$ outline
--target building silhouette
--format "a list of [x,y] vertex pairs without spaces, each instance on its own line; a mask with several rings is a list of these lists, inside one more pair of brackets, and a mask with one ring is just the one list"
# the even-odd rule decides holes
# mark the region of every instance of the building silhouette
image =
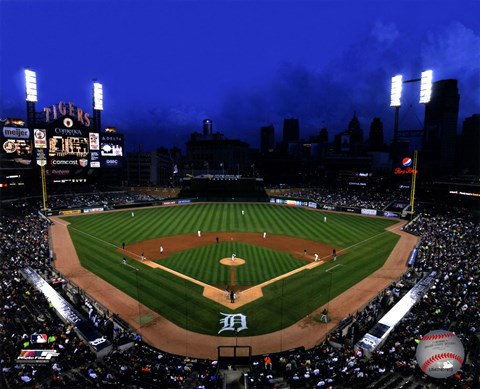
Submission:
[[479,152],[480,144],[480,114],[475,114],[465,119],[462,126],[462,133],[459,140],[457,149],[458,161],[458,167],[466,173],[476,175],[480,174],[480,156]]
[[263,155],[274,150],[275,146],[275,130],[273,125],[268,125],[270,126],[265,126],[261,127],[260,132],[260,151]]
[[203,135],[207,136],[212,135],[213,125],[213,123],[211,119],[204,119],[203,122]]
[[383,124],[379,117],[375,117],[372,121],[370,127],[369,139],[370,143],[370,151],[379,151],[383,150],[384,146],[384,139]]
[[458,91],[457,80],[452,79],[438,81],[433,83],[431,99],[429,103],[425,105],[424,131],[422,152],[423,166],[427,174],[432,174],[449,173],[453,172],[455,153],[455,145],[457,132],[460,96]]
[[288,119],[284,119],[283,130],[283,136],[282,140],[287,143],[292,142],[298,142],[299,140],[300,131],[299,126],[299,120],[295,118],[286,118]]
[[192,133],[189,141],[186,142],[186,154],[184,167],[192,172],[191,175],[200,174],[241,174],[246,172],[250,172],[248,161],[249,161],[249,145],[245,142],[235,139],[229,139],[219,132],[214,133],[211,119],[206,119],[203,123],[203,134],[196,132]]
[[354,115],[349,123],[348,130],[349,135],[350,133],[350,141],[353,143],[358,143],[356,144],[363,142],[363,131],[361,128],[359,120],[355,111]]

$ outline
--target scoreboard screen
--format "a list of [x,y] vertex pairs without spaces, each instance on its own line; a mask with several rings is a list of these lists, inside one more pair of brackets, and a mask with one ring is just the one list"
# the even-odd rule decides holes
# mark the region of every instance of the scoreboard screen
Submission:
[[59,167],[88,168],[89,166],[90,149],[89,144],[89,135],[87,131],[81,129],[63,128],[58,127],[47,130],[47,145],[48,164],[52,167]]

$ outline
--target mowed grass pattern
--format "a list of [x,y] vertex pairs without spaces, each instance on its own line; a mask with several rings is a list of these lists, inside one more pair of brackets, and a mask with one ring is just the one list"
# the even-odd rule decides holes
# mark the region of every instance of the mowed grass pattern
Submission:
[[[71,223],[69,229],[82,265],[178,325],[197,332],[216,335],[220,329],[221,313],[242,313],[248,317],[248,329],[239,333],[221,332],[226,336],[249,336],[272,332],[293,324],[340,293],[381,267],[399,238],[396,234],[389,233],[384,229],[397,221],[267,204],[203,204],[196,204],[135,210],[135,217],[130,216],[132,211],[104,213],[63,218]],[[129,264],[139,268],[138,272],[121,265],[122,255],[115,250],[124,242],[128,244],[164,236],[184,234],[195,235],[198,229],[207,232],[254,232],[295,236],[330,244],[339,250],[347,248],[348,254],[339,257],[335,264],[339,266],[328,272],[324,271],[334,266],[333,262],[322,265],[313,270],[305,270],[263,289],[264,297],[235,311],[203,297],[201,287],[162,270],[148,267],[138,261],[128,260]],[[238,256],[259,261],[253,266],[241,266],[237,268],[236,278],[239,285],[257,284],[299,267],[304,263],[288,254],[245,244],[222,242],[192,250],[178,252],[161,263],[213,285],[227,285],[229,278],[229,268],[218,264],[218,257],[230,257],[234,248]],[[328,221],[324,223],[324,215]]]
[[244,286],[259,284],[306,265],[306,262],[295,258],[289,254],[239,242],[223,242],[195,249],[175,253],[167,258],[156,262],[162,265],[211,285],[222,286],[228,285],[230,278],[230,267],[218,264],[221,258],[230,258],[232,253],[236,253],[238,258],[246,259],[247,264],[235,267],[235,284]]

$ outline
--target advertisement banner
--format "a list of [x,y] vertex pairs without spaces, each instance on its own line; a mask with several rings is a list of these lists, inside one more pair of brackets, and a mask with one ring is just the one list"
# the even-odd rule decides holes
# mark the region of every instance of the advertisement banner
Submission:
[[4,139],[2,146],[2,157],[16,164],[25,165],[30,165],[32,160],[32,153],[33,149],[32,144],[32,140],[28,139]]
[[408,155],[400,159],[401,160],[394,161],[395,168],[393,173],[395,174],[393,175],[410,175],[414,173],[418,174],[418,170],[413,169],[413,160],[410,155],[409,157]]
[[65,210],[59,211],[59,215],[69,215],[80,214],[82,212],[79,208],[78,210]]
[[102,162],[102,167],[107,168],[121,168],[123,165],[123,161],[122,159],[114,158],[104,158]]
[[389,211],[377,211],[377,214],[378,216],[391,217],[397,218],[400,217],[399,213],[397,213]]
[[123,148],[124,144],[124,138],[122,134],[113,134],[102,133],[100,136],[100,154],[102,158],[101,163],[102,168],[119,168],[123,167],[123,160],[124,152]]
[[47,148],[47,137],[46,130],[44,129],[34,129],[34,144],[35,148],[39,149],[39,148],[43,149]]
[[101,134],[100,140],[100,144],[101,156],[106,157],[123,157],[123,150],[124,140],[123,135],[119,134]]
[[56,357],[61,354],[54,349],[22,349],[19,355],[16,360],[17,363],[45,364],[52,362],[52,357]]
[[89,133],[90,150],[100,150],[100,141],[99,134],[97,133]]
[[100,162],[100,152],[98,151],[91,151],[90,154],[90,166],[93,168],[100,168],[101,163]]
[[98,207],[96,208],[89,208],[83,209],[83,213],[90,213],[103,212],[104,210],[104,208],[102,207]]
[[30,132],[28,128],[5,127],[4,127],[3,130],[3,135],[5,138],[22,139],[29,139],[30,137]]

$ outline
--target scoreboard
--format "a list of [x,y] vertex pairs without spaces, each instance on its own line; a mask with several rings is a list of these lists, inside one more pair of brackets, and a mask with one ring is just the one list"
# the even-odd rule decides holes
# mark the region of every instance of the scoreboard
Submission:
[[32,169],[36,166],[45,166],[47,176],[53,178],[61,178],[66,179],[71,178],[92,177],[103,168],[123,168],[124,150],[124,134],[110,133],[104,133],[93,129],[80,122],[73,117],[66,116],[47,123],[38,124],[36,128],[30,128],[10,126],[5,122],[0,122],[1,134],[0,143],[2,147],[0,154],[1,169]]

